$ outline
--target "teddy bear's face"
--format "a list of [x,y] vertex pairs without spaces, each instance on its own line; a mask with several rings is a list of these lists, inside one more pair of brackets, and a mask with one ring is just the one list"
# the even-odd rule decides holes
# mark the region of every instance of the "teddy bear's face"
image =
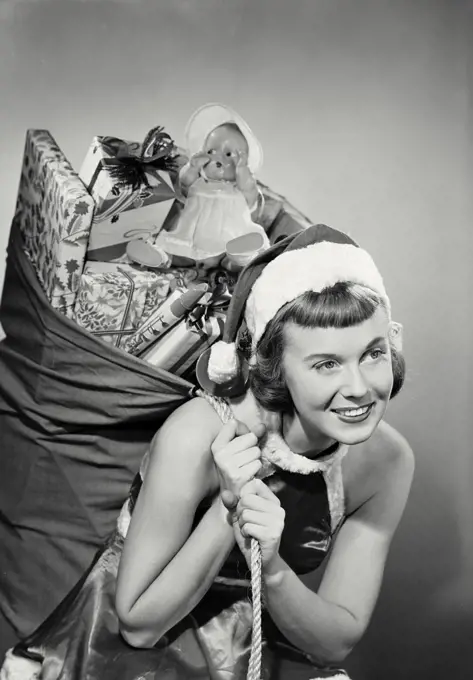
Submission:
[[248,155],[248,144],[245,138],[236,125],[226,124],[216,128],[207,136],[204,146],[204,150],[209,156],[209,161],[205,166],[205,174],[208,179],[234,181],[236,180],[236,166],[241,154]]

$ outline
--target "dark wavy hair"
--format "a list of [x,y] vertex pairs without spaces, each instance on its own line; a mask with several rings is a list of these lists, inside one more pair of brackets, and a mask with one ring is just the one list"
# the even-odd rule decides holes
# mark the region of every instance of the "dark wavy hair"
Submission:
[[[305,328],[345,328],[367,321],[380,306],[385,306],[384,301],[372,290],[362,285],[350,282],[341,282],[318,293],[306,292],[280,309],[268,324],[257,346],[254,361],[249,373],[250,386],[257,401],[268,411],[292,413],[294,406],[285,380],[282,361],[285,343],[284,328],[287,323],[291,322]],[[396,396],[403,386],[405,375],[405,362],[403,356],[391,344],[391,356],[393,376],[393,385],[390,398]],[[248,360],[251,354],[251,338],[247,330],[243,329],[238,340],[239,348]]]

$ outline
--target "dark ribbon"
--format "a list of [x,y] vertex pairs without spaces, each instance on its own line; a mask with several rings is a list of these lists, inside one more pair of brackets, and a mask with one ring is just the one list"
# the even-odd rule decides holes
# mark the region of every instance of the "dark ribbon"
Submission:
[[[105,166],[110,176],[115,183],[114,191],[118,194],[121,188],[130,187],[134,192],[142,188],[145,193],[152,190],[148,177],[149,173],[156,177],[159,171],[177,172],[177,148],[171,136],[165,132],[161,125],[149,131],[142,144],[134,143],[130,144],[116,137],[101,137],[100,142],[103,148],[113,157],[99,164],[91,180],[88,189],[92,188],[101,169]],[[138,155],[130,152],[139,151]]]
[[228,307],[231,298],[231,294],[225,281],[221,281],[215,285],[213,289],[202,298],[198,305],[189,312],[186,317],[186,323],[189,328],[193,328],[202,335],[207,335],[205,326],[209,319],[215,312],[223,314]]

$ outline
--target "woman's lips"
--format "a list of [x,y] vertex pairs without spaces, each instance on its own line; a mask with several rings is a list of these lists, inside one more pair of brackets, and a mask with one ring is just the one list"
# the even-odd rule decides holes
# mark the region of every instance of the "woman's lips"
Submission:
[[360,407],[354,407],[335,409],[331,409],[343,422],[352,423],[356,423],[361,422],[367,419],[370,415],[374,407],[374,402]]

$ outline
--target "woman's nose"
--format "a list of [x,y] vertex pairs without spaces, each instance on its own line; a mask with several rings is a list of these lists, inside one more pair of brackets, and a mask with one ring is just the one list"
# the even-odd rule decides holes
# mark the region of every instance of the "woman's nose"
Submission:
[[369,388],[362,373],[358,367],[346,371],[344,384],[341,391],[345,397],[353,397],[360,398],[366,395]]

